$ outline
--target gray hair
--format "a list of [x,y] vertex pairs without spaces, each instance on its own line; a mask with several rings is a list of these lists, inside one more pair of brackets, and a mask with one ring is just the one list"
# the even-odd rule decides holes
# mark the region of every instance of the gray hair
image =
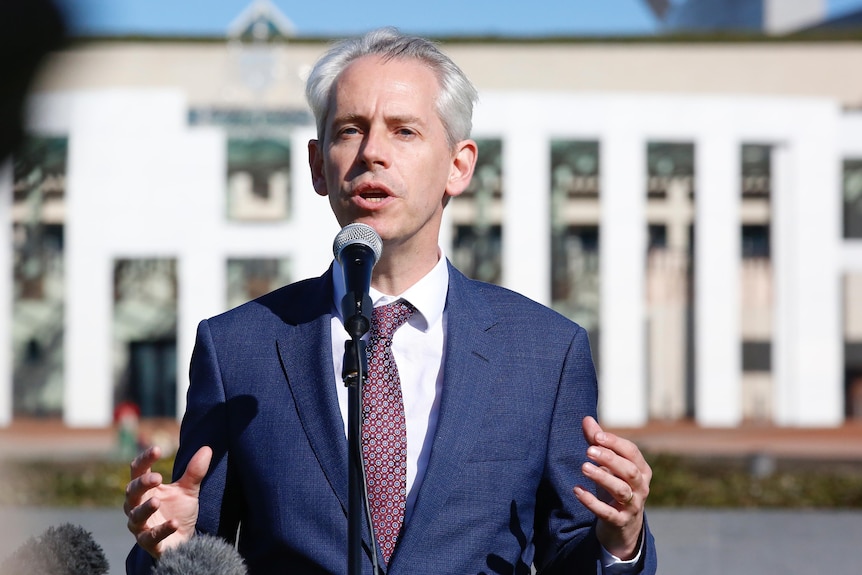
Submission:
[[362,57],[372,55],[380,56],[384,61],[413,58],[427,65],[437,76],[440,88],[436,104],[437,112],[444,126],[450,148],[454,148],[457,143],[471,137],[473,104],[477,99],[477,91],[461,69],[432,42],[424,38],[402,34],[395,28],[388,27],[372,31],[360,37],[344,40],[336,44],[317,61],[308,78],[306,86],[306,97],[316,120],[318,138],[322,140],[325,134],[325,124],[329,111],[331,91],[339,75],[354,61]]

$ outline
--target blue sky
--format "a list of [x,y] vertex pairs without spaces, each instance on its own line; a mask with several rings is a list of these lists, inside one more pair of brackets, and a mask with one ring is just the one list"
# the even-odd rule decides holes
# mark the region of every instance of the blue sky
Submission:
[[[297,1],[293,0],[273,0],[295,25],[300,35],[346,35],[385,25],[395,25],[407,32],[434,35],[482,34],[527,35],[567,34],[604,35],[650,34],[656,31],[655,19],[642,0],[379,0],[371,2],[340,0]],[[88,34],[118,34],[223,35],[230,22],[249,4],[251,0],[58,0],[69,11],[74,30]],[[834,15],[862,7],[862,0],[827,0],[829,14]]]

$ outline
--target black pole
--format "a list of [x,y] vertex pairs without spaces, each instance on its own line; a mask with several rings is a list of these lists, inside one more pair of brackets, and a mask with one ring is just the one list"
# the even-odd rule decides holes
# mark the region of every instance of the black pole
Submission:
[[346,341],[342,374],[343,380],[348,389],[348,458],[349,474],[348,523],[348,567],[347,571],[349,575],[362,575],[362,524],[364,520],[364,495],[365,481],[361,453],[361,390],[367,369],[366,345],[361,336]]
[[375,230],[366,224],[354,223],[344,227],[333,242],[333,255],[342,268],[344,278],[345,294],[341,302],[342,319],[349,338],[345,343],[342,378],[348,389],[348,423],[347,427],[348,451],[348,575],[362,575],[362,523],[367,520],[370,542],[371,562],[374,575],[378,575],[379,566],[374,528],[367,504],[367,491],[362,453],[361,429],[362,423],[362,389],[367,373],[366,343],[361,339],[370,329],[373,305],[369,295],[373,267],[379,259],[382,251],[382,240]]

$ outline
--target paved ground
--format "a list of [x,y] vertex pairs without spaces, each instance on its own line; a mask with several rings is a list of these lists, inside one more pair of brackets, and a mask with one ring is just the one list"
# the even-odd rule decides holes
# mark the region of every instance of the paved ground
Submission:
[[800,459],[862,461],[862,422],[855,421],[836,428],[781,428],[763,425],[745,425],[732,429],[714,428],[701,428],[689,422],[671,423],[652,423],[642,428],[613,430],[637,442],[641,448],[655,453],[675,453],[689,455],[718,455],[722,456],[769,455],[777,458]]
[[[862,512],[750,511],[735,511],[693,510],[649,510],[650,522],[656,537],[659,551],[659,574],[664,575],[809,575],[813,573],[827,573],[831,575],[859,575],[858,547],[862,537]],[[41,533],[49,526],[68,522],[86,527],[103,548],[111,566],[110,575],[123,575],[125,557],[131,545],[131,537],[125,530],[125,519],[120,510],[0,509],[0,558],[5,558],[30,536]]]
[[[677,423],[654,423],[642,428],[612,430],[637,442],[643,449],[651,452],[693,455],[737,456],[766,455],[778,458],[826,460],[862,461],[862,422],[849,423],[837,428],[818,429],[796,428],[779,428],[768,426],[748,425],[732,429],[712,428],[704,429],[687,422]],[[118,433],[112,429],[66,429],[59,421],[29,420],[16,420],[10,427],[0,429],[0,459],[45,457],[62,458],[110,455],[116,453]],[[139,432],[146,442],[157,442],[167,447],[176,443],[178,425],[172,420],[146,421]]]

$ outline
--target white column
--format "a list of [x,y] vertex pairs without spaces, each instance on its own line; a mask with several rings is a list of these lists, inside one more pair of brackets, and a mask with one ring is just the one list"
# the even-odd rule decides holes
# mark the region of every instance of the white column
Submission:
[[503,144],[503,207],[502,230],[503,285],[545,305],[550,305],[550,201],[549,197],[550,139],[544,134],[529,130],[528,126],[518,123],[513,130],[507,131]]
[[112,260],[83,237],[79,228],[88,226],[86,215],[88,208],[74,206],[87,194],[82,194],[70,183],[66,198],[67,214],[66,229],[66,290],[64,351],[65,365],[63,418],[66,425],[73,427],[102,427],[110,425],[112,418],[113,394],[111,363],[112,339],[111,315],[113,298],[112,281]]
[[12,285],[13,251],[12,226],[11,215],[13,186],[12,165],[11,160],[0,164],[0,427],[8,426],[12,420],[13,391],[12,340],[11,326],[12,322]]
[[741,342],[739,280],[740,276],[740,222],[739,218],[741,185],[740,143],[720,127],[732,119],[718,116],[705,135],[696,141],[695,154],[695,276],[694,280],[695,330],[695,414],[698,424],[708,426],[735,426],[741,421]]
[[775,384],[775,423],[786,426],[836,426],[843,421],[842,335],[840,309],[840,179],[839,174],[840,162],[835,139],[837,111],[830,108],[823,113],[813,113],[799,120],[801,127],[790,147],[777,148],[773,153],[773,253],[775,282],[775,320],[773,342],[773,369]]
[[215,193],[211,182],[218,180],[220,165],[206,158],[212,155],[198,137],[190,137],[185,127],[185,102],[180,92],[108,90],[79,95],[74,102],[70,132],[69,165],[67,185],[65,348],[64,422],[71,427],[104,427],[112,421],[114,385],[112,370],[113,329],[113,265],[116,258],[178,258],[184,244],[213,228],[206,222],[210,212],[203,214],[189,198]]
[[225,310],[227,298],[227,256],[221,244],[224,237],[222,228],[226,212],[226,157],[227,143],[223,130],[211,128],[198,128],[182,135],[178,149],[183,150],[184,160],[182,167],[171,174],[172,179],[182,179],[181,189],[182,211],[193,215],[193,229],[189,229],[177,246],[180,251],[177,274],[179,290],[177,305],[177,352],[176,403],[178,420],[184,415],[189,381],[189,365],[195,340],[197,324],[202,320]]
[[774,309],[772,352],[772,363],[775,424],[788,425],[793,420],[794,404],[794,393],[798,386],[798,375],[794,368],[794,357],[799,352],[796,348],[798,342],[793,335],[799,330],[793,308],[798,300],[794,279],[797,275],[795,255],[797,240],[794,201],[793,165],[795,155],[787,143],[773,148],[771,157],[772,181],[771,199],[772,207],[771,254],[773,263]]
[[631,126],[636,124],[636,118],[622,107],[611,116],[609,129],[603,134],[600,144],[601,170],[600,199],[601,211],[599,235],[600,255],[600,392],[599,411],[604,423],[613,426],[641,426],[647,421],[647,404],[645,346],[646,327],[645,323],[646,191],[646,141]]

